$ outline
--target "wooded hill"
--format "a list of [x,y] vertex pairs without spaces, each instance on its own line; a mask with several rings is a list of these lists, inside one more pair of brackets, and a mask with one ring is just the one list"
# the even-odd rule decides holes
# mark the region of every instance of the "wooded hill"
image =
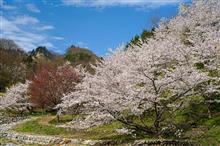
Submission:
[[74,67],[81,64],[82,66],[86,67],[89,71],[93,72],[93,71],[90,66],[90,64],[95,64],[96,60],[97,60],[101,59],[97,56],[91,51],[87,49],[83,48],[77,47],[73,45],[67,49],[66,53],[62,55],[56,53],[49,50],[45,47],[44,46],[40,46],[33,50],[29,52],[26,52],[21,48],[12,40],[4,39],[0,39],[0,92],[4,92],[6,88],[18,82],[23,82],[28,78],[32,76],[42,65],[46,63],[50,63],[60,65],[67,61],[69,61]]

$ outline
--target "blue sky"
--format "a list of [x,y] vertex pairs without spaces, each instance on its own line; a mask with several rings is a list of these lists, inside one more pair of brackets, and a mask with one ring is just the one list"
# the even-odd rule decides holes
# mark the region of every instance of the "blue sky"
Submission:
[[0,0],[0,11],[1,15],[0,20],[0,37],[14,40],[17,44],[25,50],[29,51],[39,46],[45,46],[56,52],[63,53],[71,44],[83,47],[88,48],[100,56],[104,56],[110,48],[114,49],[121,44],[128,42],[134,35],[141,33],[143,29],[150,29],[153,25],[152,20],[157,21],[163,17],[169,19],[177,14],[179,4],[184,0]]

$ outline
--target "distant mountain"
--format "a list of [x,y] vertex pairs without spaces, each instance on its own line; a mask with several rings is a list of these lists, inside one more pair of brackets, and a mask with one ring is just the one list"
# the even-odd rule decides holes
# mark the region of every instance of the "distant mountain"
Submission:
[[13,40],[8,39],[0,38],[0,49],[8,50],[23,51]]
[[28,54],[25,60],[24,61],[27,67],[28,71],[28,77],[31,77],[37,70],[41,68],[42,65],[50,63],[55,63],[57,58],[63,58],[62,56],[52,52],[53,51],[48,50],[47,48],[43,46],[40,46],[35,49],[29,52],[28,53]]
[[20,48],[14,41],[7,39],[0,39],[0,56],[1,54],[0,63],[3,64],[14,64],[12,63],[18,64],[16,63],[21,63],[26,56],[27,55],[25,51]]
[[41,46],[37,47],[34,51],[33,49],[32,51],[28,53],[28,57],[29,55],[32,59],[36,60],[34,59],[46,59],[53,60],[57,55],[54,53],[50,52],[47,48],[43,46]]
[[64,55],[60,55],[53,52],[49,50],[45,47],[44,46],[40,46],[33,50],[27,53],[22,49],[12,40],[4,39],[0,39],[0,92],[4,92],[6,88],[18,82],[23,82],[28,78],[33,76],[37,70],[41,68],[43,65],[52,64],[59,66],[60,65],[67,61],[69,61],[74,67],[78,65],[81,65],[86,68],[89,72],[94,73],[94,70],[92,69],[90,64],[96,65],[95,64],[102,59],[97,56],[91,51],[87,49],[74,46],[69,47]]
[[98,63],[96,62],[101,60],[102,59],[97,56],[91,51],[87,49],[74,46],[73,44],[71,47],[69,47],[65,55],[65,59],[68,61],[70,61],[73,66],[81,65],[87,69],[88,71],[93,72],[95,71],[91,68],[90,64],[96,65],[94,64]]

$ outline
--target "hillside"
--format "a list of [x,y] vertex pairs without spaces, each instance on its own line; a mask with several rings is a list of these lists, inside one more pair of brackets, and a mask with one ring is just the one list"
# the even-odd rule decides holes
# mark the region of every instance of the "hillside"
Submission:
[[73,66],[82,65],[84,67],[89,71],[93,73],[95,71],[91,68],[90,64],[91,64],[95,65],[97,60],[98,61],[102,58],[100,58],[93,53],[93,52],[89,50],[84,48],[80,48],[73,45],[67,50],[67,51],[65,55],[65,59],[69,61],[70,61]]
[[0,92],[6,91],[5,90],[5,88],[15,83],[20,81],[24,81],[26,77],[26,66],[23,62],[27,55],[25,51],[24,51],[15,44],[12,40],[4,39],[0,39],[0,55],[1,53],[0,60]]
[[42,58],[51,60],[55,58],[57,55],[54,53],[53,53],[47,49],[47,48],[43,46],[41,46],[37,47],[35,50],[33,50],[27,54],[29,54],[29,55],[33,60],[42,59]]
[[41,66],[46,63],[50,63],[60,65],[67,61],[70,61],[73,66],[81,65],[86,68],[86,69],[92,73],[95,71],[91,68],[90,64],[95,64],[96,60],[100,60],[100,58],[96,56],[93,52],[87,49],[73,46],[73,45],[67,49],[67,52],[63,55],[58,54],[53,52],[49,50],[45,47],[44,46],[40,46],[33,50],[29,52],[26,52],[21,48],[12,40],[4,39],[0,39],[0,55],[1,53],[0,60],[0,92],[4,92],[6,88],[18,82],[24,82],[25,79],[31,77],[38,69]]

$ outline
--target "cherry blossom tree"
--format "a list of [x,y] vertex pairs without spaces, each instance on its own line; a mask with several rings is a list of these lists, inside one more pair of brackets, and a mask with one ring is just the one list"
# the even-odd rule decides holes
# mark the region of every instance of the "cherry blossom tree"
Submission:
[[22,115],[24,112],[30,110],[30,103],[28,101],[27,90],[30,83],[31,82],[27,81],[26,82],[25,84],[21,83],[18,83],[14,85],[7,89],[6,94],[2,97],[0,99],[0,110],[6,110],[14,112],[16,112]]
[[[174,18],[169,21],[163,20],[155,31],[153,38],[149,38],[147,43],[143,42],[138,46],[134,46],[123,51],[125,49],[119,49],[107,57],[97,66],[93,66],[96,71],[94,75],[84,72],[84,77],[81,84],[75,86],[78,90],[64,96],[63,101],[59,106],[65,110],[78,105],[82,105],[84,113],[90,115],[80,126],[89,125],[83,123],[91,120],[105,122],[112,119],[120,121],[131,129],[157,135],[161,135],[164,129],[172,123],[172,117],[175,111],[185,106],[192,96],[214,91],[219,87],[215,85],[220,81],[218,76],[219,68],[220,36],[220,0],[195,0],[190,7],[182,7],[180,13]],[[217,73],[214,76],[209,74],[213,71]]]

